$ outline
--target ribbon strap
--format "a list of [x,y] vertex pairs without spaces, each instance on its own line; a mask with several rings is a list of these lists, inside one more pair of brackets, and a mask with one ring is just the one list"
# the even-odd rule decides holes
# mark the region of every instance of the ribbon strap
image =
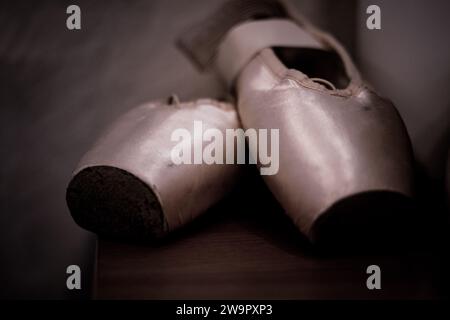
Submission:
[[323,49],[323,45],[291,20],[285,19],[267,19],[247,22],[237,25],[229,31],[219,45],[215,61],[215,65],[226,84],[230,87],[239,73],[252,58],[264,48],[273,47],[302,47]]

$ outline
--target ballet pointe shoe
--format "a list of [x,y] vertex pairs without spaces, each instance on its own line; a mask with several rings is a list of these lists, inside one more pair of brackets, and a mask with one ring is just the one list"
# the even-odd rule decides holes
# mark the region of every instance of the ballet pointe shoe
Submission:
[[279,170],[276,174],[262,176],[270,190],[300,231],[316,244],[360,243],[364,240],[375,244],[400,236],[409,219],[413,190],[413,159],[410,139],[399,113],[390,101],[381,97],[363,80],[348,53],[334,37],[316,28],[288,6],[276,1],[230,1],[217,12],[182,36],[178,46],[203,70],[215,70],[223,80],[226,87],[237,98],[237,109],[244,129],[279,129]]
[[205,128],[214,128],[222,132],[229,128],[234,129],[240,126],[234,107],[230,104],[208,99],[202,99],[192,102],[180,103],[176,97],[171,97],[168,102],[162,101],[151,102],[132,109],[115,122],[83,157],[74,172],[66,193],[67,204],[74,219],[81,227],[104,236],[123,239],[140,240],[150,240],[160,238],[185,225],[207,210],[227,194],[238,179],[240,169],[235,165],[222,165],[174,163],[173,153],[177,143],[173,138],[174,131],[179,130],[192,135],[183,142],[186,151],[204,145],[202,137],[193,132],[195,121],[201,121]]

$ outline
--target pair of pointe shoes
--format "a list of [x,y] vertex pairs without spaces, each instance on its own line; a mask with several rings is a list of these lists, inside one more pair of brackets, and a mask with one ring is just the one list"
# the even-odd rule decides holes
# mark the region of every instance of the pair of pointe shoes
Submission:
[[413,176],[411,144],[403,122],[392,103],[378,96],[362,79],[347,52],[333,37],[315,28],[286,5],[267,0],[230,2],[181,38],[180,47],[203,70],[213,69],[217,71],[235,98],[235,105],[208,99],[185,103],[176,100],[153,102],[133,109],[118,120],[82,159],[68,187],[67,202],[74,219],[81,226],[102,235],[139,239],[159,238],[180,227],[206,211],[232,189],[241,176],[242,165],[216,164],[172,164],[171,151],[176,143],[171,141],[171,132],[183,127],[193,134],[193,121],[201,121],[207,127],[216,128],[224,133],[227,128],[279,129],[279,172],[262,177],[270,190],[300,231],[314,243],[331,242],[350,237],[357,242],[365,238],[375,241],[389,234],[395,234],[408,217],[407,210],[412,193]]

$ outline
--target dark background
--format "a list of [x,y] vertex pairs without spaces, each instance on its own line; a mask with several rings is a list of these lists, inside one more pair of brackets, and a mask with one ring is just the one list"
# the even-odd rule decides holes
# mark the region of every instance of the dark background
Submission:
[[[200,75],[175,48],[174,39],[185,27],[202,18],[223,2],[206,0],[182,1],[156,1],[2,1],[0,5],[0,207],[0,298],[89,298],[95,256],[95,237],[77,226],[71,218],[65,203],[65,189],[76,163],[106,125],[123,112],[145,101],[162,98],[175,92],[183,101],[200,97],[221,97],[224,89],[213,75]],[[444,175],[448,149],[450,93],[450,45],[448,40],[450,1],[362,1],[302,0],[295,2],[311,20],[334,34],[346,45],[367,78],[380,92],[393,100],[405,120],[413,142],[418,164],[420,188],[431,208],[444,201]],[[81,265],[83,275],[83,288],[80,292],[68,291],[65,286],[66,267],[71,264]],[[365,9],[370,4],[379,4],[382,10],[382,31],[368,31],[365,26]],[[66,9],[71,3],[81,6],[82,30],[72,31],[66,29]]]

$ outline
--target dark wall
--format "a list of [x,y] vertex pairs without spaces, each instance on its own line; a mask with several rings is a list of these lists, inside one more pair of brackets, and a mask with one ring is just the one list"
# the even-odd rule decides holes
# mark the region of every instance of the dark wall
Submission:
[[[379,92],[393,100],[400,112],[407,126],[418,162],[425,176],[437,181],[443,179],[450,139],[450,40],[448,42],[450,2],[445,0],[435,0],[431,1],[421,0],[410,1],[406,0],[389,1],[385,0],[369,1],[359,1],[357,30],[357,53],[363,73]],[[364,9],[371,4],[377,4],[383,9],[381,14],[382,30],[371,31],[364,27],[367,15]]]

